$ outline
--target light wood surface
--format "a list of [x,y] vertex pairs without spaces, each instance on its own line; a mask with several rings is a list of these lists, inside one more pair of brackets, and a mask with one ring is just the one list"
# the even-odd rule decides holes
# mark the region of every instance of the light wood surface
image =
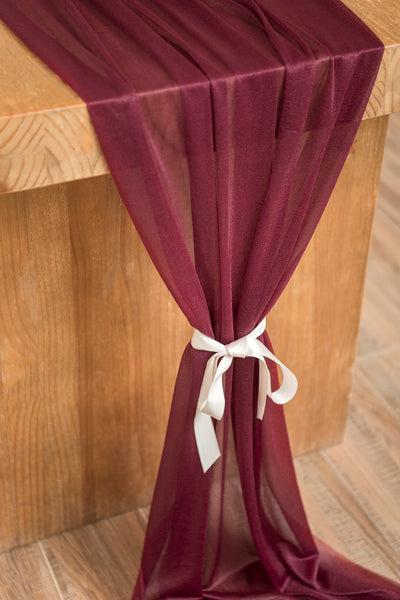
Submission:
[[[17,191],[104,174],[108,169],[84,104],[82,100],[35,56],[0,21],[0,192]],[[400,110],[400,22],[398,0],[345,0],[345,4],[363,20],[380,38],[386,47],[383,60],[365,117],[369,118],[389,114]]]
[[[400,115],[396,115],[390,127],[380,195],[375,223],[361,324],[360,341],[353,382],[348,426],[343,444],[297,458],[295,462],[301,490],[312,529],[316,535],[353,560],[385,576],[400,581],[400,443],[400,381],[398,375],[400,360],[400,341],[398,324],[400,320],[400,258],[397,250],[400,244],[400,206],[399,201],[400,171],[394,168],[400,154]],[[148,510],[143,508],[0,554],[0,598],[5,600],[129,600],[138,570]],[[374,304],[376,291],[384,282],[386,300],[381,309]],[[376,317],[379,312],[383,330],[378,332]]]

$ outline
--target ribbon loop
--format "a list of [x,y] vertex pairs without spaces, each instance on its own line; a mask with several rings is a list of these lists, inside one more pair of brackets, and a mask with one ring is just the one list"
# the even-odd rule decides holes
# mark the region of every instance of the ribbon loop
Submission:
[[[214,353],[207,362],[199,395],[194,422],[194,427],[196,442],[201,463],[205,473],[221,455],[212,421],[212,417],[218,420],[222,419],[225,408],[225,399],[223,385],[223,376],[230,367],[234,358],[240,358],[253,357],[259,360],[259,382],[257,418],[262,419],[264,415],[267,395],[277,404],[283,404],[291,400],[296,393],[298,385],[296,376],[282,363],[278,360],[258,338],[264,332],[266,324],[265,317],[254,330],[245,336],[226,345],[226,346],[194,329],[191,345],[196,349]],[[281,386],[275,391],[271,392],[271,376],[264,358],[267,358],[280,366],[283,377]]]

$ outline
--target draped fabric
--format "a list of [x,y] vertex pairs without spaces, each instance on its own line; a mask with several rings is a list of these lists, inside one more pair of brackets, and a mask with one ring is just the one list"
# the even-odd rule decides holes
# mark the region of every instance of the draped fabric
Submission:
[[[131,217],[159,273],[193,327],[225,344],[249,333],[271,309],[290,278],[320,218],[351,145],[372,88],[383,51],[381,43],[339,0],[28,0],[0,0],[0,17],[85,100],[108,164]],[[150,514],[139,577],[133,600],[182,599],[284,598],[374,600],[400,599],[400,586],[348,562],[311,535],[297,487],[282,408],[268,399],[263,421],[256,418],[259,360],[235,358],[225,377],[226,414],[214,424],[223,457],[203,474],[194,437],[193,420],[208,353],[188,345],[183,355],[174,394],[166,439]],[[278,385],[276,368],[270,364],[274,388]],[[266,332],[262,341],[272,349]],[[168,339],[156,341],[168,349]]]

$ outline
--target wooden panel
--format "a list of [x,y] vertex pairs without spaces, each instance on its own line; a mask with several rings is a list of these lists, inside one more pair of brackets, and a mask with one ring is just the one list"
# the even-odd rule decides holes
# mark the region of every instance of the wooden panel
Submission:
[[[0,349],[1,369],[0,392],[0,474],[2,501],[0,505],[0,548],[7,548],[147,503],[150,499],[162,445],[171,396],[181,352],[190,338],[189,328],[148,258],[109,176],[5,196],[0,204],[0,284],[2,300],[0,311]],[[158,351],[153,348],[162,338],[166,343]]]
[[[0,22],[0,87],[2,91],[0,98],[0,192],[16,191],[103,174],[109,172],[83,101],[35,56]],[[345,0],[346,4],[374,30],[386,46],[383,60],[369,104],[364,117],[368,118],[400,111],[400,20],[397,0],[376,0],[370,3],[363,0]]]
[[299,390],[295,398],[285,407],[293,452],[298,454],[336,443],[342,439],[347,415],[352,369],[356,353],[359,324],[367,261],[387,125],[387,116],[363,122],[331,199],[314,236],[289,284],[268,319],[267,324],[277,356],[295,372],[299,380]]

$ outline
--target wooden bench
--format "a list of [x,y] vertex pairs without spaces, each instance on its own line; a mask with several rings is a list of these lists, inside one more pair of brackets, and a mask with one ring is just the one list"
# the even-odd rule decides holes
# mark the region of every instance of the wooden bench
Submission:
[[[0,551],[145,504],[150,500],[163,440],[175,376],[183,349],[192,332],[149,260],[113,184],[82,100],[57,78],[3,25],[0,30],[0,189],[4,194],[0,199],[0,488]],[[382,39],[387,50],[364,119],[326,213],[293,278],[267,322],[277,355],[298,374],[300,388],[297,397],[286,409],[293,450],[297,454],[340,442],[345,427],[367,259],[389,113],[400,111],[400,22],[396,0],[345,0]],[[153,348],[161,337],[169,342],[157,353]]]

